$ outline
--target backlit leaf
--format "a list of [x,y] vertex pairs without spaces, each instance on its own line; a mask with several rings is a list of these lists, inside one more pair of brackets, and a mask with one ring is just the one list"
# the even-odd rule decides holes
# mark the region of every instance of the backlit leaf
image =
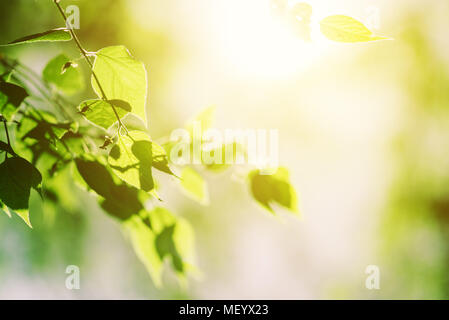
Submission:
[[189,167],[185,167],[182,171],[180,184],[187,195],[198,202],[203,205],[209,205],[209,197],[207,184],[203,177],[193,169]]
[[99,99],[89,100],[82,102],[78,108],[83,115],[91,122],[103,128],[107,129],[113,125],[117,120],[117,118],[114,112],[113,107],[114,105],[115,110],[120,118],[124,117],[129,112],[131,111],[131,106],[127,102],[119,100],[113,100],[107,101]]
[[[94,71],[107,98],[111,100],[116,99],[126,101],[132,106],[132,112],[138,116],[146,123],[146,108],[145,108],[147,97],[147,76],[145,68],[143,64],[131,56],[127,49],[123,46],[110,46],[97,51],[94,66]],[[95,91],[99,97],[103,97],[103,93],[92,75],[91,83]]]
[[152,175],[152,143],[150,138],[146,133],[139,131],[130,131],[128,135],[120,136],[117,144],[112,147],[108,157],[108,162],[111,168],[114,170],[115,174],[126,182],[136,187],[145,191],[151,191],[154,187],[154,183]]
[[46,66],[43,71],[43,79],[49,83],[53,84],[57,88],[65,93],[70,95],[76,93],[84,88],[84,81],[79,68],[63,68],[71,61],[65,54],[60,54],[48,62]]
[[297,198],[296,193],[292,185],[290,184],[288,171],[284,168],[278,168],[277,172],[272,175],[262,175],[259,170],[252,171],[249,175],[251,192],[256,201],[257,201],[265,208],[274,214],[272,206],[275,203],[282,206],[295,213],[298,213],[297,202]]
[[176,272],[180,277],[184,276],[186,272],[193,269],[192,263],[194,252],[194,240],[193,231],[190,225],[183,219],[176,217],[166,209],[158,207],[150,211],[140,217],[135,216],[124,224],[130,235],[132,243],[138,257],[142,261],[157,287],[161,287],[161,278],[164,260],[169,259]]
[[170,168],[168,162],[168,158],[165,149],[161,146],[154,142],[152,144],[152,155],[153,157],[152,162],[152,166],[158,170],[159,170],[168,174],[174,175],[174,174]]
[[334,15],[325,18],[320,22],[321,32],[329,39],[334,41],[351,43],[356,42],[364,42],[380,40],[388,40],[388,38],[373,35],[372,31],[367,28],[363,23],[351,17],[342,15]]

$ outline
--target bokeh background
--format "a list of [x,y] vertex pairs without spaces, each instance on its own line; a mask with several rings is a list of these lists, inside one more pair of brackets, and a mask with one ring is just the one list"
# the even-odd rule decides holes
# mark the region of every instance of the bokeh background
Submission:
[[[222,128],[253,128],[280,129],[280,163],[289,168],[299,195],[302,220],[284,213],[275,218],[262,210],[252,199],[246,186],[228,172],[217,174],[205,173],[210,189],[210,206],[204,207],[184,197],[173,181],[164,181],[161,192],[168,208],[191,221],[196,234],[197,264],[202,274],[190,277],[188,287],[180,286],[169,271],[164,276],[165,287],[157,290],[116,223],[99,209],[94,199],[73,186],[69,176],[60,176],[56,182],[67,194],[57,205],[36,206],[32,219],[34,229],[30,230],[17,218],[0,217],[0,298],[121,299],[328,299],[407,299],[411,298],[440,299],[449,298],[449,36],[449,2],[444,0],[343,0],[308,0],[314,10],[313,23],[330,14],[347,14],[369,24],[376,13],[379,24],[372,25],[377,33],[392,37],[396,40],[361,44],[339,44],[324,40],[314,28],[312,43],[305,43],[284,27],[270,13],[269,0],[63,0],[61,5],[77,4],[80,8],[81,20],[80,39],[88,50],[95,51],[105,46],[123,44],[147,66],[150,92],[148,106],[150,131],[153,137],[164,136],[209,105],[217,106],[217,127]],[[0,1],[0,43],[62,25],[60,18],[51,0]],[[61,52],[79,56],[72,43],[21,46],[0,50],[22,61],[39,73],[52,57]],[[65,289],[66,265],[78,265],[81,269],[81,291]],[[380,291],[365,289],[365,268],[369,265],[378,265],[381,273]],[[92,97],[92,92],[87,88],[82,97]]]

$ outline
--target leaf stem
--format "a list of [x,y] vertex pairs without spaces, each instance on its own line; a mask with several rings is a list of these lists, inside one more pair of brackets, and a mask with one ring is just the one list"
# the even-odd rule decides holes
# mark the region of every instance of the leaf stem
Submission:
[[[10,140],[7,124],[7,122],[5,118],[3,117],[1,117],[2,122],[3,122],[6,134],[8,146],[11,150],[12,149],[11,145]],[[6,151],[5,154],[5,161],[8,157],[8,151]]]
[[[91,53],[86,51],[82,46],[78,38],[71,25],[67,21],[67,17],[65,13],[60,4],[59,5],[60,0],[53,0],[65,22],[68,29],[71,34],[74,41],[85,60],[88,64],[91,70],[92,75],[100,90],[101,91],[102,99],[107,101],[108,100],[104,90],[100,83],[99,79],[94,71],[94,66],[90,58]],[[128,130],[122,122],[118,114],[114,105],[110,103],[110,104],[117,119],[118,120],[119,128],[124,128],[127,134]]]

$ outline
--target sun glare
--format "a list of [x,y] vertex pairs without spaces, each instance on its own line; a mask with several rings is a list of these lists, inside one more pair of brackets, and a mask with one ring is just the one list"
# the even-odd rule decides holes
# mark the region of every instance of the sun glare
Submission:
[[313,22],[312,20],[312,42],[304,41],[294,33],[289,24],[280,16],[273,13],[270,0],[227,0],[219,3],[216,8],[217,12],[216,21],[219,30],[220,50],[224,60],[229,64],[229,71],[238,74],[272,79],[279,77],[285,77],[300,72],[318,60],[328,46],[318,38],[314,37]]

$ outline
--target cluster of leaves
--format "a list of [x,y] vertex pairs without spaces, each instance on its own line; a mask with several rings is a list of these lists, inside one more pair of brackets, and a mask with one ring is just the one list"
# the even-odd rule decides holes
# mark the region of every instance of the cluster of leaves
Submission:
[[[161,283],[161,274],[164,260],[168,259],[181,279],[193,266],[193,232],[188,222],[160,206],[154,172],[170,175],[186,194],[203,205],[207,205],[209,200],[207,184],[199,172],[188,164],[178,168],[180,175],[175,175],[168,156],[173,144],[169,142],[159,146],[149,135],[146,111],[147,91],[147,74],[144,65],[133,57],[125,46],[110,46],[93,53],[85,51],[70,26],[32,35],[15,40],[7,45],[29,44],[36,42],[74,41],[80,50],[81,57],[72,59],[63,54],[58,55],[49,61],[39,76],[21,63],[0,54],[0,120],[3,124],[5,141],[0,141],[0,155],[5,159],[0,165],[0,210],[8,215],[17,214],[31,227],[29,204],[31,193],[35,192],[45,201],[50,201],[54,198],[46,195],[57,194],[58,190],[48,190],[45,184],[63,170],[71,170],[73,178],[81,187],[95,194],[102,209],[118,221],[128,233],[135,250],[157,285]],[[274,176],[264,176],[257,170],[248,170],[249,188],[256,201],[274,214],[272,205],[277,204],[297,213],[296,196],[285,169],[280,169]],[[85,88],[85,81],[76,61],[84,59],[90,67],[91,85],[97,96],[74,105],[70,100],[72,95],[78,93]],[[215,109],[207,109],[194,120],[201,122],[204,129],[211,127]],[[228,169],[228,165],[204,165],[200,168],[220,171]],[[61,13],[66,20],[58,1],[54,1]],[[186,129],[191,131],[191,124],[187,123]]]
[[[326,17],[319,22],[321,32],[327,39],[338,42],[354,43],[357,42],[366,42],[382,40],[388,40],[389,38],[376,35],[361,22],[351,17],[343,15],[333,15]],[[286,17],[287,21],[291,24],[299,37],[306,41],[311,41],[311,28],[313,9],[308,3],[300,2],[289,7],[288,0],[271,0],[272,8],[275,12],[283,17]]]

